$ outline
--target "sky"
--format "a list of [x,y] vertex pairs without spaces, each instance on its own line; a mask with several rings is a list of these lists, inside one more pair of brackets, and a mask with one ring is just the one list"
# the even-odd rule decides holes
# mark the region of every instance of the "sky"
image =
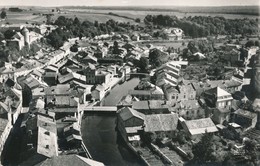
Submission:
[[0,6],[241,6],[260,5],[260,1],[258,0],[0,0]]

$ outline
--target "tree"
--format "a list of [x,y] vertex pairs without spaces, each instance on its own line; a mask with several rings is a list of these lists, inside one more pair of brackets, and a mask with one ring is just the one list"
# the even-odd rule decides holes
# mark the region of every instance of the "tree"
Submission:
[[78,45],[76,44],[74,44],[70,49],[71,52],[78,52]]
[[251,47],[255,45],[255,42],[253,40],[249,40],[245,45],[247,47]]
[[150,49],[149,56],[149,63],[153,66],[158,67],[165,63],[169,60],[169,55],[167,53],[160,51],[162,50],[156,49],[152,49],[151,51]]
[[213,153],[214,153],[213,138],[214,135],[211,133],[205,133],[202,137],[200,141],[194,145],[193,144],[192,151],[194,155],[194,160],[198,162],[212,162],[216,160],[216,158]]
[[5,10],[3,10],[0,15],[1,19],[6,19],[7,15]]
[[15,34],[15,32],[9,29],[8,30],[4,32],[5,39],[11,39]]
[[244,143],[245,147],[244,145],[245,154],[249,159],[249,160],[254,162],[255,161],[257,160],[257,153],[256,142],[252,140],[246,140]]
[[135,21],[135,22],[140,23],[141,22],[140,18],[136,18]]
[[113,50],[113,54],[120,54],[119,45],[118,47],[118,42],[116,41],[114,41]]
[[144,57],[141,57],[140,60],[139,66],[141,71],[143,72],[147,72],[148,66],[149,66],[149,62],[148,58]]

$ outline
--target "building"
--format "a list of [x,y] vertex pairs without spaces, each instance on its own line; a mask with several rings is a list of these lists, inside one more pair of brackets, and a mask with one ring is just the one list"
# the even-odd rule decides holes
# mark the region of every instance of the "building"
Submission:
[[184,83],[184,81],[182,81],[175,87],[172,86],[168,84],[165,87],[164,85],[164,89],[165,95],[167,100],[171,101],[188,100],[192,100],[196,99],[196,91],[193,86],[192,83]]
[[187,120],[203,118],[206,116],[206,112],[205,111],[200,105],[197,100],[179,100],[179,101],[174,103],[171,109],[171,111],[176,113],[181,117],[182,117]]
[[62,84],[66,84],[71,82],[72,81],[76,81],[80,83],[85,84],[86,82],[86,76],[73,72],[71,72],[65,75],[60,75],[58,79],[59,83]]
[[26,135],[24,139],[22,141],[23,152],[21,155],[21,165],[28,166],[37,164],[45,160],[54,156],[58,156],[58,149],[56,125],[56,121],[51,117],[44,115],[39,115],[30,117],[29,118],[26,122]]
[[1,95],[0,106],[0,111],[1,117],[5,118],[6,119],[13,125],[14,125],[16,121],[22,110],[22,100],[23,98],[21,89],[19,90],[15,88],[10,88],[9,90],[5,91],[3,95]]
[[74,154],[69,154],[71,155],[66,155],[56,156],[46,159],[40,163],[39,163],[34,166],[73,166],[71,165],[80,166],[104,166],[104,164],[100,162],[87,158]]
[[133,101],[132,104],[132,108],[142,113],[147,115],[148,114],[165,114],[170,113],[169,104],[167,101],[163,100],[146,100],[142,101]]
[[120,109],[119,109],[117,113],[118,116],[117,121],[117,128],[126,142],[130,142],[131,143],[133,142],[138,143],[140,140],[140,134],[139,132],[144,129],[142,129],[144,124],[144,115],[141,113],[129,107],[124,107]]
[[83,69],[83,73],[86,77],[86,83],[89,84],[104,84],[102,83],[106,84],[111,81],[111,80],[113,76],[110,72],[107,71],[107,69],[101,69],[103,68],[97,69],[96,68],[94,65],[90,64],[89,65],[84,71]]
[[217,124],[223,124],[225,122],[229,122],[230,120],[230,116],[231,112],[229,108],[212,108],[214,109],[209,109],[209,114],[210,112],[212,116],[211,119]]
[[211,88],[219,87],[224,90],[225,90],[229,93],[233,94],[234,92],[239,91],[242,89],[242,83],[238,81],[231,79],[229,80],[210,80],[206,81],[208,85],[210,85]]
[[168,138],[172,138],[176,136],[176,133],[178,121],[178,115],[174,113],[169,113],[171,114],[160,114],[146,115],[145,117],[144,126],[144,130],[145,134],[151,138],[153,140],[158,139],[162,139],[166,137]]
[[97,85],[96,87],[91,93],[92,98],[94,98],[96,100],[101,101],[105,96],[110,88],[107,88],[103,85]]
[[11,39],[7,39],[6,41],[6,45],[9,47],[14,48],[18,50],[21,50],[25,45],[25,37],[19,32],[17,32]]
[[252,112],[245,110],[240,109],[236,110],[233,114],[234,114],[233,117],[233,121],[238,124],[244,128],[248,129],[250,128],[254,128],[256,126],[257,120],[257,113]]
[[164,29],[163,31],[167,36],[169,40],[178,40],[182,39],[182,38],[184,34],[183,35],[183,30],[179,28],[167,28],[169,29]]
[[194,138],[197,136],[199,136],[206,133],[213,133],[218,131],[217,127],[215,125],[211,119],[209,118],[205,118],[193,120],[189,120],[187,121],[182,118],[179,118],[179,120],[182,126],[185,131],[189,136],[189,137]]
[[160,87],[165,86],[163,85],[168,84],[174,87],[177,86],[179,76],[181,67],[182,66],[173,62],[175,61],[172,61],[165,64],[164,64],[157,69],[156,70],[155,74],[157,79],[156,81],[156,85]]
[[229,109],[231,107],[231,103],[233,99],[231,94],[224,90],[219,87],[215,87],[215,88],[210,89],[204,92],[204,96],[205,100],[210,107],[215,107],[220,109],[227,108]]
[[163,100],[164,98],[164,94],[161,88],[150,83],[147,84],[150,84],[146,87],[138,88],[135,90],[131,90],[130,89],[129,94],[139,99],[140,100]]
[[138,36],[140,36],[140,40],[150,40],[152,38],[151,35],[143,33]]

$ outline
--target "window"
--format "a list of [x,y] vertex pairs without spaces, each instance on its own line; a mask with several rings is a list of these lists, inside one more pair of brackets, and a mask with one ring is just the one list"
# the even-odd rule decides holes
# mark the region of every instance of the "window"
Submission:
[[172,99],[175,99],[175,96],[172,96]]

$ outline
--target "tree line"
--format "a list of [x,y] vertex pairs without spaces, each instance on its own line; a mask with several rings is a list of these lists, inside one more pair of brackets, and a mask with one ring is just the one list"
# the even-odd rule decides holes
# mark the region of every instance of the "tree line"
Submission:
[[217,17],[203,16],[185,17],[180,19],[175,16],[163,15],[147,15],[144,19],[144,23],[148,26],[153,26],[153,27],[157,26],[157,28],[168,27],[176,27],[181,28],[184,32],[186,36],[189,36],[194,38],[201,37],[205,37],[209,35],[230,35],[237,34],[248,35],[257,34],[259,33],[258,20],[259,19],[250,19],[246,18],[240,19],[227,19],[223,17],[215,16]]

